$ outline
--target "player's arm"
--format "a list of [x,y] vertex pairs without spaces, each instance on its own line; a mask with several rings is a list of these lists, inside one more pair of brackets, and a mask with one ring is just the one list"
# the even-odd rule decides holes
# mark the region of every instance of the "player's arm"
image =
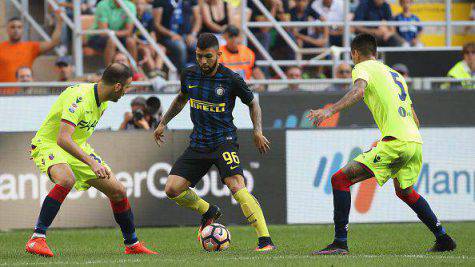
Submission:
[[72,123],[67,122],[63,120],[61,123],[57,140],[57,145],[70,154],[74,156],[74,157],[88,165],[97,176],[99,178],[109,178],[111,173],[107,168],[99,163],[89,156],[74,142],[72,138],[72,134],[74,133],[75,127]]
[[156,141],[157,141],[157,144],[163,143],[163,134],[168,123],[170,121],[178,114],[179,114],[186,104],[188,100],[188,94],[187,94],[182,91],[180,91],[173,101],[171,105],[165,114],[157,127],[154,132],[154,136]]
[[254,141],[256,146],[260,152],[262,154],[266,153],[270,148],[270,141],[263,135],[262,128],[262,112],[259,103],[255,97],[251,102],[247,104],[250,110],[250,115],[254,128]]
[[367,83],[364,79],[357,79],[354,83],[353,88],[342,98],[337,102],[333,105],[327,108],[314,110],[311,110],[307,117],[310,120],[315,120],[313,125],[318,125],[326,119],[330,117],[334,114],[339,112],[353,105],[363,99],[365,90]]
[[413,118],[418,128],[420,128],[420,122],[416,113],[412,104],[411,106]]
[[232,77],[233,85],[233,90],[236,96],[238,96],[244,104],[248,105],[250,111],[250,115],[254,128],[253,134],[254,136],[254,142],[256,146],[261,154],[266,153],[270,148],[270,143],[267,138],[263,135],[262,128],[262,113],[261,108],[258,101],[254,96],[252,92],[242,78],[235,72]]
[[55,15],[57,22],[50,41],[48,41],[40,42],[40,46],[39,44],[41,54],[46,52],[52,49],[61,43],[60,42],[63,21],[60,15],[61,11],[59,9],[55,11]]

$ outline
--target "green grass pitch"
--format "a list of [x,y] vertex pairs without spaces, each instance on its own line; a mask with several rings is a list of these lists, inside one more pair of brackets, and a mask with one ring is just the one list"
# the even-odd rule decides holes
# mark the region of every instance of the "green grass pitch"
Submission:
[[445,223],[446,228],[458,243],[458,248],[454,252],[430,254],[424,251],[433,244],[433,235],[421,224],[412,223],[396,224],[350,224],[350,256],[309,256],[312,250],[322,248],[332,240],[333,225],[294,225],[290,226],[274,225],[269,227],[278,248],[275,252],[261,255],[253,251],[256,241],[254,230],[248,226],[231,226],[232,243],[230,249],[220,253],[207,253],[199,247],[196,236],[196,228],[189,227],[161,228],[142,228],[137,230],[138,236],[148,246],[159,251],[161,255],[123,255],[123,246],[119,229],[79,229],[65,230],[53,229],[49,232],[48,241],[51,248],[56,255],[52,258],[44,258],[27,254],[23,249],[31,231],[0,232],[0,266],[66,266],[70,265],[79,266],[83,265],[94,266],[132,266],[136,265],[155,266],[228,266],[232,265],[241,266],[342,266],[346,265],[357,266],[475,266],[475,241],[472,235],[475,234],[475,222]]

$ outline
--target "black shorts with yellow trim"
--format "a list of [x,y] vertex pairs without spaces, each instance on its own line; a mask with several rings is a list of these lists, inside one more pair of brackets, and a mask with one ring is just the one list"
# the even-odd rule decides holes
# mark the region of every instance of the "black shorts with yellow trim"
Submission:
[[214,165],[216,166],[219,172],[222,183],[224,179],[238,174],[244,176],[240,163],[239,154],[239,145],[235,143],[226,143],[219,145],[215,150],[200,150],[189,146],[174,164],[170,173],[170,175],[176,175],[184,178],[190,182],[192,187],[194,187],[210,169]]

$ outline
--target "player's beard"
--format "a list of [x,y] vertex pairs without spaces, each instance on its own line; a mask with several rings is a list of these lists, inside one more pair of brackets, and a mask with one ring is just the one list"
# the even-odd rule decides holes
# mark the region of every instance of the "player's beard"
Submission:
[[204,70],[202,67],[201,70],[205,75],[208,75],[212,73],[215,69],[217,67],[218,61],[216,60],[214,64],[207,70]]

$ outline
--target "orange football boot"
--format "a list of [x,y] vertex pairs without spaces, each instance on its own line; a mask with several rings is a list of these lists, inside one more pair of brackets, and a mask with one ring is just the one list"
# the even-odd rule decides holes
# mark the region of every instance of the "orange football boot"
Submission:
[[53,257],[54,255],[53,253],[48,246],[46,242],[45,238],[36,237],[38,238],[33,238],[29,240],[26,244],[26,251],[29,253],[38,255],[46,257]]

